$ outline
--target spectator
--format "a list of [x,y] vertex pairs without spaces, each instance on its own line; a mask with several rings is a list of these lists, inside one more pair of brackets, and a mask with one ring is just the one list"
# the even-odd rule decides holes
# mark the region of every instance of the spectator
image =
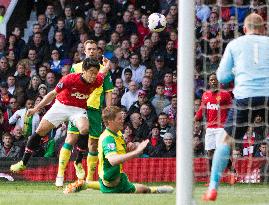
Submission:
[[21,61],[17,64],[17,68],[15,76],[17,85],[23,89],[25,90],[28,85],[30,81],[30,77],[29,77],[25,75],[26,71],[26,65]]
[[154,123],[151,128],[151,130],[148,137],[150,141],[149,141],[148,145],[145,150],[144,153],[150,157],[155,157],[157,149],[155,149],[163,143],[162,137],[161,139],[160,134],[160,128],[158,123]]
[[133,128],[134,142],[140,142],[146,139],[147,139],[148,135],[150,131],[150,129],[147,124],[142,118],[140,114],[141,113],[132,113],[130,117],[130,121],[132,125]]
[[0,135],[1,137],[3,133],[8,131],[8,128],[4,121],[4,117],[2,109],[0,109]]
[[176,84],[173,83],[173,76],[172,72],[167,72],[164,76],[164,95],[169,99],[171,99],[174,94],[175,96],[176,92]]
[[142,65],[144,65],[147,69],[150,65],[151,66],[150,51],[150,49],[146,46],[144,45],[140,47],[141,64]]
[[128,88],[126,88],[123,86],[123,82],[121,78],[116,78],[115,83],[115,88],[117,89],[119,98],[121,99],[123,95],[126,91]]
[[197,17],[200,21],[205,22],[206,22],[209,17],[211,12],[209,7],[206,5],[205,5],[203,0],[196,0],[195,3],[195,7],[196,19]]
[[130,56],[130,65],[125,68],[124,68],[122,77],[123,81],[125,81],[125,77],[124,75],[125,71],[127,68],[131,69],[132,73],[132,80],[133,80],[138,84],[142,82],[142,79],[145,72],[146,67],[145,66],[140,64],[140,59],[138,54],[134,53],[133,52]]
[[123,24],[125,32],[126,35],[129,36],[133,33],[137,33],[137,27],[135,23],[131,21],[132,15],[129,11],[125,11],[123,15]]
[[105,39],[107,42],[108,38],[107,35],[103,29],[103,28],[100,22],[95,22],[93,29],[93,31],[91,34],[90,32],[89,39],[93,40],[97,42],[100,40]]
[[168,116],[164,113],[160,113],[158,117],[158,122],[160,126],[160,135],[163,139],[165,133],[170,133],[174,136],[176,136],[176,131],[174,127],[170,125],[169,126]]
[[25,90],[26,98],[29,99],[34,99],[32,100],[36,99],[36,98],[38,95],[38,90],[39,86],[41,83],[41,82],[40,78],[36,75],[33,75],[31,79],[27,89]]
[[[141,91],[142,89],[145,93],[146,91],[147,97],[149,100],[154,96],[155,92],[154,92],[152,87],[151,85],[152,79],[150,77],[146,76],[146,73],[145,74],[142,80]],[[147,70],[153,71],[151,70],[153,69],[146,69],[145,73]]]
[[160,11],[159,10],[159,1],[145,0],[136,0],[136,6],[140,11],[141,9],[141,13],[149,15],[152,13]]
[[9,120],[10,125],[11,124],[15,124],[23,128],[23,135],[26,137],[28,137],[34,133],[37,128],[40,121],[40,116],[37,114],[32,115],[34,116],[27,116],[26,113],[29,108],[33,108],[34,104],[34,101],[30,99],[27,99],[25,104],[25,108],[18,110],[13,114]]
[[46,97],[45,96],[47,93],[47,89],[48,89],[46,85],[44,84],[40,84],[38,88],[38,95],[42,97]]
[[170,70],[174,71],[176,70],[177,62],[177,51],[174,45],[174,41],[170,40],[168,40],[166,44],[166,48],[164,53],[164,57],[166,65],[169,69]]
[[74,28],[75,24],[75,20],[73,16],[72,7],[70,5],[66,5],[64,9],[64,17],[65,29],[70,30],[72,30]]
[[153,127],[152,126],[156,120],[157,118],[157,116],[154,109],[152,105],[148,103],[143,103],[145,104],[142,104],[140,108],[140,112],[142,119],[146,122],[149,127]]
[[153,106],[155,109],[157,115],[158,115],[162,112],[164,108],[170,104],[170,102],[166,97],[164,94],[164,85],[162,84],[158,84],[156,87],[156,92],[155,96],[151,99],[151,102]]
[[164,76],[167,71],[169,71],[165,66],[164,57],[161,55],[159,55],[155,57],[154,62],[153,73],[154,73],[153,77],[153,81],[152,83],[153,87],[156,87],[157,84],[162,82],[162,79],[164,79]]
[[51,72],[55,73],[58,76],[60,76],[62,68],[64,67],[63,60],[61,58],[59,51],[57,49],[53,49],[51,52],[51,60],[49,61],[50,65],[50,68]]
[[9,103],[7,107],[6,108],[5,112],[3,113],[4,119],[4,126],[5,124],[6,131],[11,131],[13,126],[9,125],[9,120],[12,115],[16,112],[18,108],[18,104],[16,99],[15,97],[11,97],[9,101]]
[[111,105],[120,107],[121,106],[120,103],[120,99],[117,93],[113,91],[112,94],[111,101]]
[[138,100],[133,103],[130,107],[129,111],[128,112],[130,115],[135,112],[139,113],[140,111],[141,106],[148,101],[147,94],[147,93],[142,90],[139,90],[138,93]]
[[193,153],[194,157],[204,157],[204,150],[203,143],[199,137],[200,136],[194,136],[193,139]]
[[173,135],[170,133],[165,133],[163,138],[163,142],[165,143],[160,144],[156,149],[156,156],[154,157],[162,157],[167,158],[176,157],[176,146]]
[[175,126],[177,113],[177,96],[175,95],[174,94],[171,100],[171,104],[167,106],[163,109],[163,112],[167,114],[169,121],[169,123],[173,126]]
[[55,75],[53,72],[48,72],[46,76],[46,83],[45,83],[47,87],[47,91],[49,92],[53,90],[55,87],[57,83]]
[[0,85],[0,106],[2,106],[2,108],[6,108],[6,107],[9,103],[9,101],[12,96],[8,91],[8,84],[6,82],[2,82]]
[[[0,83],[4,81],[6,81],[7,77],[11,75],[14,75],[15,72],[16,71],[10,68],[9,67],[8,62],[6,57],[1,57],[0,60]],[[1,43],[1,39],[0,37],[0,41]]]
[[129,84],[129,91],[124,94],[121,99],[121,105],[125,106],[127,109],[128,110],[129,110],[132,104],[136,101],[137,101],[138,97],[137,84],[136,85],[135,81],[131,81]]
[[12,34],[15,35],[16,38],[15,45],[17,51],[16,58],[18,59],[21,54],[22,51],[25,46],[25,42],[21,37],[21,30],[18,26],[14,26],[14,29],[12,30]]
[[127,69],[124,69],[122,73],[124,77],[123,79],[122,77],[123,82],[123,86],[126,88],[128,88],[129,84],[132,80],[132,78],[133,74],[131,69],[129,68],[125,68]]
[[268,158],[267,152],[268,154],[268,146],[266,142],[264,142],[259,145],[259,149],[255,154],[254,156],[257,157],[266,157],[267,156]]
[[57,30],[56,29],[54,36],[55,41],[50,44],[50,51],[56,50],[58,51],[60,56],[62,59],[67,58],[68,58],[69,46],[70,43],[67,41],[70,41],[70,37],[68,35],[65,40],[63,31]]
[[4,133],[2,137],[2,140],[3,144],[0,144],[0,158],[19,158],[20,156],[20,152],[21,152],[19,147],[13,144],[13,139],[12,135],[8,133]]
[[123,134],[123,137],[126,144],[128,144],[130,142],[134,142],[133,128],[131,124],[130,123],[126,123],[125,126]]
[[118,63],[118,58],[114,56],[110,59],[110,73],[112,80],[112,81],[114,85],[117,78],[121,78],[122,74],[122,72],[123,68],[120,67]]
[[46,8],[45,14],[46,16],[46,21],[48,24],[49,25],[54,26],[52,27],[56,27],[57,19],[57,17],[55,13],[54,6],[52,4],[48,4]]
[[16,125],[12,131],[11,134],[13,137],[14,141],[13,143],[14,145],[19,147],[20,149],[20,156],[22,156],[27,142],[27,137],[26,139],[23,135],[23,131],[21,127],[17,125]]

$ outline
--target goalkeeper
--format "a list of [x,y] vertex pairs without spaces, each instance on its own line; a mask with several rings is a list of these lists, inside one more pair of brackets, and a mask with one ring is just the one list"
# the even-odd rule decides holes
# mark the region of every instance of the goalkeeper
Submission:
[[169,193],[173,192],[173,187],[169,186],[150,187],[140,184],[134,184],[129,181],[127,175],[123,171],[123,163],[131,159],[135,158],[141,154],[147,145],[149,141],[148,139],[131,148],[132,151],[126,153],[126,145],[123,138],[121,131],[123,128],[124,121],[121,112],[121,108],[114,106],[104,108],[102,114],[102,118],[106,127],[105,131],[101,135],[98,144],[98,156],[99,164],[98,168],[99,182],[90,182],[88,183],[83,180],[79,180],[73,183],[68,185],[64,191],[65,195],[66,194],[79,191],[84,189],[91,188],[100,189],[104,193]]
[[[246,35],[240,37],[230,42],[227,46],[217,71],[217,77],[220,83],[227,83],[233,80],[235,84],[233,92],[235,97],[233,108],[230,109],[226,123],[224,128],[225,132],[221,143],[216,149],[214,154],[209,187],[208,191],[203,195],[202,199],[208,201],[214,201],[217,197],[217,191],[221,175],[227,166],[232,147],[234,146],[234,139],[241,139],[246,132],[248,127],[253,123],[255,116],[260,115],[266,121],[258,126],[267,126],[266,132],[268,132],[269,114],[268,116],[269,98],[269,37],[265,37],[265,25],[262,17],[258,14],[252,13],[245,18],[244,25],[244,31]],[[269,133],[264,133],[265,136]]]
[[[82,161],[83,155],[87,149],[87,144],[89,150],[87,156],[87,181],[92,181],[95,170],[97,164],[98,158],[97,146],[99,137],[102,132],[102,128],[101,109],[105,98],[106,102],[106,106],[110,106],[111,101],[111,97],[113,86],[110,74],[105,77],[103,85],[95,89],[88,99],[87,104],[88,107],[87,112],[90,127],[89,128],[89,138],[81,138],[78,131],[77,127],[69,121],[67,137],[63,146],[61,149],[59,157],[58,171],[55,184],[58,187],[62,187],[64,182],[64,174],[65,170],[70,158],[72,149],[74,145],[78,142],[77,146],[78,154],[77,158],[74,164],[76,172],[76,176],[80,179],[85,179],[85,172],[82,165]],[[97,50],[97,45],[95,41],[89,40],[84,43],[86,57],[91,58],[96,58]],[[71,72],[80,73],[81,71],[81,63],[77,63],[72,67]],[[102,64],[101,67],[102,70]]]

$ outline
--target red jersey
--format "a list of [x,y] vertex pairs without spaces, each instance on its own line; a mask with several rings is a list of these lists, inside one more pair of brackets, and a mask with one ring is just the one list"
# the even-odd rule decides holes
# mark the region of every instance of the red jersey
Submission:
[[207,128],[223,128],[226,120],[228,111],[230,107],[232,100],[230,93],[224,90],[221,90],[217,92],[212,92],[211,90],[207,90],[209,91],[204,92],[202,97],[202,101],[198,111],[197,112],[195,116],[196,120],[202,120],[203,114],[205,114],[207,123]]
[[80,73],[73,73],[66,76],[65,76],[60,80],[55,89],[58,94],[56,98],[61,103],[66,105],[78,107],[86,109],[87,107],[87,100],[92,92],[103,84],[104,77],[105,77],[103,73],[98,73],[97,78],[96,76],[96,81],[92,83],[88,83],[82,78],[82,74]]

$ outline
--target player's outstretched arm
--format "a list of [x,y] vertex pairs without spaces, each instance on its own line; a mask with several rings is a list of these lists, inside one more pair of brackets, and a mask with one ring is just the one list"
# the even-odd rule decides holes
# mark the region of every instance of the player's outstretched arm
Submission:
[[138,145],[134,151],[129,152],[125,154],[117,154],[109,155],[107,158],[111,165],[113,166],[117,165],[134,158],[138,157],[143,151],[146,147],[149,141],[148,139],[147,139],[138,144]]
[[28,110],[27,113],[28,116],[35,114],[35,113],[51,102],[56,97],[57,93],[55,90],[50,91],[43,99],[42,99],[40,103],[33,108]]

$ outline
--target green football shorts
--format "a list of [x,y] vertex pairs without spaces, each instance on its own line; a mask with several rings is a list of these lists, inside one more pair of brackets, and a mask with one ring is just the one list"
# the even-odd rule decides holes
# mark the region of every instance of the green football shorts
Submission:
[[117,186],[113,187],[106,187],[103,183],[101,179],[99,177],[100,191],[103,193],[134,193],[136,190],[135,185],[133,183],[129,182],[127,175],[125,173],[121,173],[121,177],[120,182]]
[[[90,138],[99,139],[99,137],[101,134],[103,129],[102,124],[101,110],[91,109],[93,108],[88,108],[87,111],[87,113],[89,121],[89,136]],[[68,133],[73,134],[79,134],[79,130],[78,129],[74,124],[69,121],[68,126]]]

